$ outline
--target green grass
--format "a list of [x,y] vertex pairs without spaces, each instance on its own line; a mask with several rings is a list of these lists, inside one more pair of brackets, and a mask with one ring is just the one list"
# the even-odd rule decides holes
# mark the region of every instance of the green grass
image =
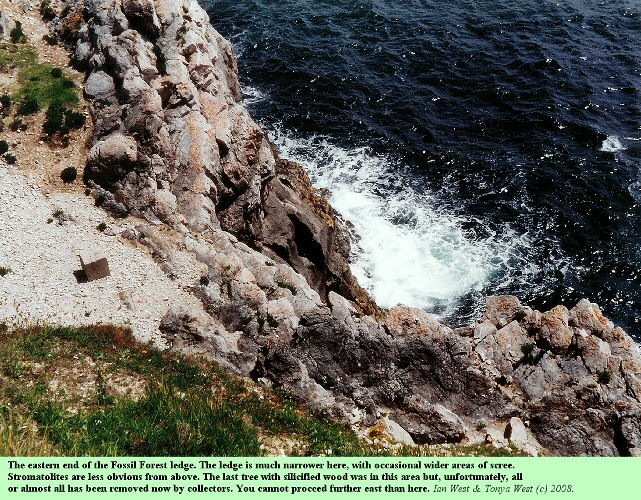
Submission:
[[37,63],[38,57],[37,53],[34,49],[27,45],[18,45],[5,42],[0,42],[0,71],[9,71],[16,69],[26,68]]
[[49,402],[35,406],[33,419],[43,428],[46,439],[56,444],[65,454],[103,456],[248,456],[258,455],[260,451],[256,430],[243,421],[242,414],[228,402],[216,401],[199,391],[180,392],[166,383],[153,383],[140,401],[122,400],[103,408],[77,415],[70,416],[62,404]]
[[[216,364],[161,351],[150,346],[136,342],[127,330],[103,325],[82,328],[42,326],[3,332],[0,336],[0,403],[14,409],[14,414],[32,423],[42,441],[65,455],[128,456],[152,455],[171,456],[253,456],[261,454],[259,434],[282,435],[306,442],[298,454],[320,454],[331,448],[335,454],[360,454],[365,446],[347,429],[299,408],[285,394],[268,391],[263,399],[247,388],[247,381],[225,374]],[[110,390],[109,377],[125,375],[144,382],[145,388],[139,399],[116,396]],[[93,378],[97,382],[89,394],[56,392],[49,389],[50,380],[59,379],[68,386],[79,385]],[[14,442],[6,448],[39,451],[32,446],[23,447]],[[82,376],[77,381],[71,374],[80,370]]]
[[[68,135],[71,130],[81,128],[86,122],[84,115],[73,110],[79,103],[78,87],[62,68],[39,62],[37,52],[27,45],[0,43],[0,72],[17,72],[17,85],[13,95],[6,98],[16,103],[17,115],[26,116],[34,114],[42,110],[46,110],[46,117],[43,127],[44,135],[51,139],[58,134],[64,138]],[[22,121],[16,118],[11,129],[15,131],[22,129]],[[3,112],[7,107],[3,105]]]
[[67,76],[63,73],[61,74],[54,71],[57,68],[45,63],[38,63],[23,67],[19,70],[18,79],[19,89],[13,100],[21,102],[33,101],[38,103],[41,110],[51,106],[57,106],[61,107],[76,106],[79,101],[77,85]]

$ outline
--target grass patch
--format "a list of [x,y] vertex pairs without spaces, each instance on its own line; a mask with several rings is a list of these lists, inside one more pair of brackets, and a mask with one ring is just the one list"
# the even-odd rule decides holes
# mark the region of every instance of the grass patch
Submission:
[[0,407],[0,456],[54,456],[59,454],[58,450],[39,434],[37,424],[18,410],[8,407]]
[[29,101],[37,102],[40,108],[42,109],[52,106],[56,106],[64,108],[77,105],[79,101],[76,85],[72,80],[61,71],[57,72],[55,67],[45,63],[37,63],[22,68],[18,75],[18,82],[20,88],[16,96],[18,100],[22,102]]
[[4,277],[5,276],[11,272],[11,268],[3,266],[0,266],[0,277]]
[[0,71],[8,71],[28,67],[37,63],[38,57],[37,52],[32,48],[26,45],[17,45],[4,42],[0,42]]

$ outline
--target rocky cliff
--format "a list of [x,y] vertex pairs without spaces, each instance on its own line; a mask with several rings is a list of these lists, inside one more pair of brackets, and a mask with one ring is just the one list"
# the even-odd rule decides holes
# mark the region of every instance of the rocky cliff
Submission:
[[[542,314],[520,304],[515,297],[488,297],[486,315],[471,327],[452,330],[424,312],[402,306],[381,312],[358,284],[348,268],[349,240],[329,205],[313,188],[301,166],[281,158],[242,105],[235,58],[230,45],[210,25],[207,15],[195,0],[69,0],[63,14],[49,23],[70,45],[76,66],[86,72],[84,92],[90,104],[94,125],[84,178],[98,204],[120,216],[135,215],[148,221],[122,235],[149,248],[166,275],[199,298],[205,311],[171,306],[159,326],[174,348],[199,353],[216,360],[230,370],[285,389],[345,420],[371,437],[377,428],[385,436],[411,444],[459,442],[480,437],[500,442],[504,437],[533,453],[609,455],[641,455],[641,354],[631,338],[603,317],[597,306],[584,300],[570,310],[560,306]],[[195,281],[193,269],[203,269],[203,275]]]

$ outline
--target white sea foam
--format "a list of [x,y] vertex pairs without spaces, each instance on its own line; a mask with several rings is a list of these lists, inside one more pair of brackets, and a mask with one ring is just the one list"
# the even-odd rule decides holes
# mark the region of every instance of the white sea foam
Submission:
[[242,90],[243,101],[246,106],[250,106],[261,101],[265,100],[266,95],[258,89],[253,87],[243,87]]
[[625,149],[625,148],[617,136],[608,136],[603,142],[600,150],[606,152],[616,152]]
[[270,134],[282,156],[298,161],[306,167],[315,186],[329,191],[331,203],[341,216],[349,222],[354,237],[352,270],[359,281],[374,297],[381,306],[390,307],[400,303],[429,310],[436,308],[446,315],[457,299],[473,290],[481,290],[498,272],[509,268],[508,262],[513,256],[513,248],[524,243],[513,235],[505,234],[480,241],[464,228],[464,220],[439,206],[437,200],[411,184],[412,176],[404,174],[402,166],[391,164],[391,159],[373,154],[366,148],[345,149],[334,145],[323,138],[300,139],[292,137],[276,127]]

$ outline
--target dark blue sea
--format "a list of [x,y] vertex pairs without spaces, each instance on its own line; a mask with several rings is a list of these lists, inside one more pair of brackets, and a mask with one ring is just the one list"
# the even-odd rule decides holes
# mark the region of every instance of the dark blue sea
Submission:
[[606,315],[641,340],[641,2],[637,0],[516,0],[512,1],[376,0],[203,0],[215,27],[235,45],[247,105],[257,121],[267,129],[283,156],[301,161],[308,169],[316,186],[325,190],[353,235],[353,271],[383,307],[402,302],[436,313],[454,326],[478,318],[486,294],[514,294],[541,311],[559,303],[571,307],[583,296],[599,304]]

